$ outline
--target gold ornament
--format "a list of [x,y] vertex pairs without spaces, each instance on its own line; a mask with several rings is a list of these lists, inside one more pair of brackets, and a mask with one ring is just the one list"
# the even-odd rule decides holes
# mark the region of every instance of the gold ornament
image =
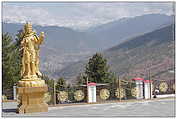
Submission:
[[139,92],[137,87],[135,87],[131,89],[131,95],[134,97],[136,97]]
[[59,101],[61,102],[65,102],[68,98],[68,93],[65,91],[59,91],[58,95],[57,96]]
[[50,101],[51,100],[51,96],[48,92],[44,94],[44,99],[43,99],[46,103]]
[[36,78],[34,79],[22,79],[19,81],[18,82],[18,86],[21,87],[42,87],[46,86],[45,81],[40,79],[41,78]]
[[[122,98],[126,96],[125,91],[125,89],[121,88],[119,88],[117,88],[115,94],[117,98]],[[120,89],[120,92],[119,91],[119,89]],[[120,93],[120,96],[119,94],[119,93]]]
[[80,101],[83,100],[85,95],[84,94],[82,90],[77,90],[74,94],[74,98],[76,101]]
[[168,88],[168,84],[166,82],[162,82],[161,84],[160,82],[159,89],[161,92],[166,92]]
[[100,98],[104,100],[108,99],[110,97],[110,93],[108,89],[101,89],[100,92]]

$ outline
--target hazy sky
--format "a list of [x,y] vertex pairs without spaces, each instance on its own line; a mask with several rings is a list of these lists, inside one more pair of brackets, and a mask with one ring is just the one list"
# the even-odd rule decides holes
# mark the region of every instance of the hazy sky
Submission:
[[53,25],[62,26],[81,29],[100,24],[106,23],[112,21],[117,20],[124,17],[130,17],[139,16],[145,14],[158,13],[163,14],[170,15],[174,14],[174,3],[170,2],[157,2],[152,3],[148,2],[144,3],[145,2],[120,2],[108,3],[94,2],[90,3],[84,2],[76,3],[78,2],[72,3],[63,3],[55,2],[51,3],[47,2],[43,3],[37,3],[32,2],[28,3],[20,2],[3,2],[2,6],[3,10],[3,21],[7,22],[16,23],[24,23],[28,21],[32,22],[33,24],[44,25]]

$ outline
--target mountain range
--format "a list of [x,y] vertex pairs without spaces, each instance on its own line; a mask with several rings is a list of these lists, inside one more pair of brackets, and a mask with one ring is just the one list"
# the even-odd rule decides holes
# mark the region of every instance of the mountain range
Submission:
[[[69,28],[54,26],[40,26],[34,25],[33,27],[38,33],[44,30],[45,34],[45,41],[43,45],[41,45],[41,70],[48,75],[55,78],[56,77],[63,76],[63,74],[67,74],[67,76],[71,76],[69,75],[73,73],[62,73],[68,71],[66,70],[72,69],[71,67],[78,62],[81,64],[80,62],[88,60],[88,56],[89,57],[96,52],[101,52],[125,41],[130,38],[144,34],[166,26],[174,22],[174,16],[169,16],[161,14],[150,14],[131,18],[125,18],[105,24],[95,27],[90,28],[84,31],[79,31]],[[15,38],[15,34],[17,34],[17,31],[23,28],[23,24],[3,23],[3,33],[8,32]],[[75,72],[75,69],[70,72]],[[78,69],[82,69],[79,66]]]
[[[131,38],[124,42],[102,52],[103,56],[108,60],[108,63],[110,67],[110,71],[114,72],[119,76],[122,78],[128,78],[130,79],[134,77],[141,77],[146,78],[148,77],[148,73],[151,72],[151,74],[150,74],[153,79],[157,79],[166,80],[174,79],[174,73],[170,73],[170,71],[174,71],[174,66],[175,66],[174,62],[175,50],[174,23],[170,25],[166,26],[163,27],[148,33],[142,34],[142,35]],[[62,71],[58,72],[62,77],[68,76],[74,78],[76,74],[83,73],[85,65],[90,57],[88,57],[87,60],[80,61],[69,66],[64,68]],[[70,81],[72,81],[76,80],[71,78],[72,80]]]

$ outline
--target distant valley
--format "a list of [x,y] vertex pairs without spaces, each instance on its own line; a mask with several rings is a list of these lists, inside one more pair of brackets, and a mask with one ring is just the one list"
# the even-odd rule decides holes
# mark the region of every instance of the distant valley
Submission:
[[[132,38],[131,38],[124,42],[120,44],[102,52],[104,56],[108,61],[111,70],[109,71],[115,72],[117,76],[120,76],[120,78],[128,78],[130,79],[134,77],[142,77],[147,78],[148,76],[149,70],[153,79],[162,80],[167,80],[174,79],[174,73],[171,73],[171,71],[174,71],[174,65],[175,67],[174,58],[175,50],[174,29],[174,24],[171,25],[167,26],[139,36]],[[80,61],[69,66],[63,69],[62,71],[58,72],[61,76],[65,77],[66,76],[75,77],[75,74],[83,73],[85,64],[87,63],[89,58],[86,60]],[[70,80],[73,81],[75,80]]]
[[[153,31],[157,29],[163,28],[168,25],[174,23],[174,16],[168,16],[160,14],[148,14],[150,15],[145,15],[132,18],[126,18],[105,24],[96,27],[90,28],[85,31],[77,31],[69,28],[54,26],[43,26],[33,25],[35,30],[39,33],[44,30],[46,36],[44,44],[41,47],[41,71],[46,74],[53,78],[57,78],[61,76],[65,77],[70,79],[76,76],[80,72],[82,72],[84,65],[87,61],[89,57],[96,52],[102,52],[105,50],[104,54],[109,60],[109,65],[115,65],[116,62],[116,66],[110,69],[118,73],[124,72],[117,68],[124,64],[119,61],[125,60],[127,57],[121,57],[120,52],[123,54],[129,52],[130,52],[129,57],[136,51],[132,49],[132,52],[124,50],[117,48],[120,50],[112,50],[117,47],[115,45],[124,47],[130,40],[127,41],[127,39],[131,39],[133,37],[148,33]],[[3,32],[9,32],[15,39],[15,34],[17,34],[17,31],[23,28],[23,24],[7,23],[3,23]],[[123,59],[113,59],[113,57],[117,57],[119,56]],[[162,46],[157,45],[162,48],[166,47],[166,43]],[[132,43],[128,45],[132,47],[135,45]],[[151,47],[155,47],[150,45],[147,40],[147,42]],[[124,67],[121,67],[122,70],[124,70]],[[136,65],[137,67],[140,65]]]

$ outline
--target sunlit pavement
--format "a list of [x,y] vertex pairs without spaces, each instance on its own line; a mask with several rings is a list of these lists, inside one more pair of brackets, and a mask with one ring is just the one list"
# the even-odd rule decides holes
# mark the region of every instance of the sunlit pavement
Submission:
[[140,116],[145,117],[143,116],[152,117],[173,117],[176,115],[175,112],[175,98],[172,98],[168,99],[148,100],[144,101],[128,102],[126,102],[108,103],[100,104],[77,105],[69,106],[65,106],[49,107],[49,111],[47,112],[36,113],[26,114],[17,114],[15,113],[17,105],[15,102],[7,102],[2,104],[3,107],[2,114],[3,117],[8,117],[25,116],[29,116],[34,117],[38,116],[47,117],[47,116],[52,117],[128,117],[132,116],[135,117]]

